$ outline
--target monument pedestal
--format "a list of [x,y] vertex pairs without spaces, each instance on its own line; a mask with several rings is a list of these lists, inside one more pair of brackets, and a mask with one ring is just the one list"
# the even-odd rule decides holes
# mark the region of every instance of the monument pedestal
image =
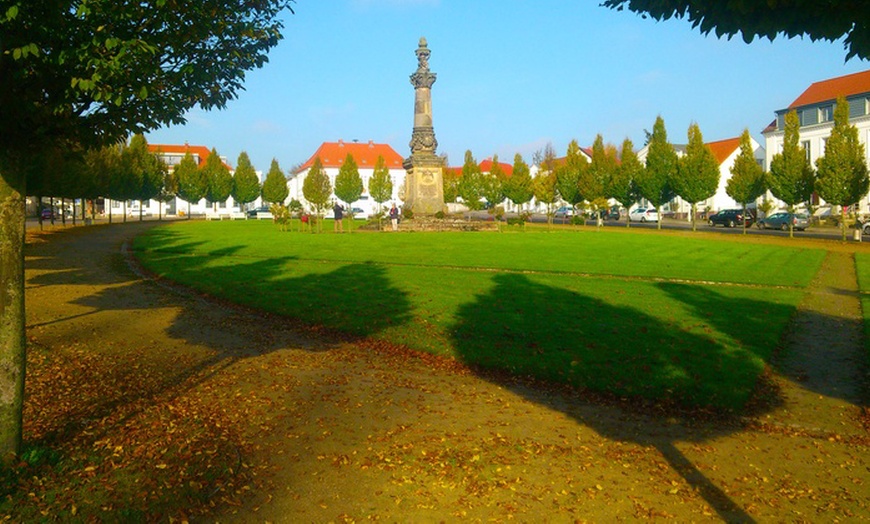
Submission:
[[441,159],[433,155],[431,159],[421,155],[417,158],[413,154],[410,159],[406,159],[404,166],[406,170],[405,207],[411,210],[415,216],[432,215],[440,211],[446,211],[444,202],[442,164]]

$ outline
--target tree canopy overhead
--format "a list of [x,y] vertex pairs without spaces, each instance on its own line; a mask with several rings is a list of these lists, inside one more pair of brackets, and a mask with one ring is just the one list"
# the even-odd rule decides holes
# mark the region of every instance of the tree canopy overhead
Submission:
[[605,0],[601,5],[613,9],[621,10],[626,9],[659,21],[673,18],[685,18],[704,34],[714,33],[718,37],[730,38],[739,33],[747,44],[759,36],[773,40],[781,34],[787,37],[806,36],[814,41],[819,40],[835,41],[845,36],[846,59],[857,57],[864,59],[870,58],[870,3],[851,0],[838,0],[744,1],[651,0]]

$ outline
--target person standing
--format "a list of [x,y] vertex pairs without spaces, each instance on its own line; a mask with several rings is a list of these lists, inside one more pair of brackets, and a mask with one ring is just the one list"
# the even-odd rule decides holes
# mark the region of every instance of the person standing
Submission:
[[333,207],[334,217],[334,232],[343,232],[343,213],[344,209],[337,201]]
[[393,231],[398,231],[398,226],[399,212],[394,202],[391,208],[389,214],[391,221]]

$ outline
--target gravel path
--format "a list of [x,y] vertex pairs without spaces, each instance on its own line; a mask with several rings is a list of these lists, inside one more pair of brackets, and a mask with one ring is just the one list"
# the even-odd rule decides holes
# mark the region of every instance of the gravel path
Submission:
[[[811,522],[870,519],[870,457],[867,432],[855,422],[860,396],[857,372],[864,363],[853,265],[849,254],[831,252],[796,316],[796,328],[770,373],[775,406],[744,421],[703,421],[651,414],[496,377],[478,375],[450,363],[370,342],[353,343],[314,333],[275,318],[225,305],[145,279],[129,269],[119,248],[149,224],[130,224],[66,230],[27,247],[27,323],[30,342],[50,352],[106,352],[108,347],[172,369],[176,378],[155,384],[147,407],[126,412],[117,428],[132,428],[156,409],[183,418],[178,403],[195,400],[231,416],[245,446],[240,462],[254,481],[234,494],[208,495],[209,521],[232,522],[437,522],[445,520],[591,522],[661,518],[701,522]],[[66,428],[72,438],[102,442],[68,421],[42,420]],[[187,425],[178,417],[172,427],[176,434],[200,430],[210,419]],[[91,419],[110,417],[125,404],[107,401]],[[31,425],[48,414],[30,413]],[[147,441],[136,452],[148,457]],[[109,512],[106,521],[121,518]]]

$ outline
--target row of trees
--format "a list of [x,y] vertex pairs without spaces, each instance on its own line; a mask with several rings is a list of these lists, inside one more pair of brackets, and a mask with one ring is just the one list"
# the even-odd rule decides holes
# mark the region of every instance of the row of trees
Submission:
[[[535,154],[534,163],[538,168],[536,176],[531,178],[529,167],[519,153],[515,156],[512,176],[506,177],[495,155],[491,172],[483,173],[470,151],[466,151],[461,173],[444,169],[444,193],[446,201],[453,202],[460,198],[472,210],[480,209],[485,201],[496,205],[506,199],[520,207],[535,199],[546,206],[551,220],[553,206],[562,201],[576,208],[582,204],[599,214],[613,200],[628,208],[643,197],[660,212],[662,205],[677,197],[690,204],[693,231],[696,227],[697,204],[713,196],[719,187],[720,166],[696,123],[690,124],[685,154],[680,156],[669,141],[663,119],[659,115],[648,138],[648,151],[644,164],[639,161],[631,140],[625,139],[620,152],[597,135],[588,161],[575,140],[570,143],[564,159],[557,159],[552,145]],[[739,152],[731,169],[731,176],[726,185],[726,193],[745,208],[769,191],[793,212],[796,206],[809,202],[815,192],[830,205],[840,206],[842,234],[846,238],[845,208],[856,203],[867,193],[870,183],[863,145],[858,141],[858,129],[848,123],[849,107],[845,98],[839,98],[836,105],[833,130],[826,143],[825,154],[819,158],[814,170],[807,153],[800,145],[798,115],[793,111],[786,115],[783,149],[772,158],[769,172],[765,172],[756,160],[748,130],[744,130],[740,140]]]
[[233,174],[213,148],[201,167],[189,150],[173,171],[168,168],[156,153],[151,152],[143,135],[137,133],[126,143],[120,143],[73,154],[49,155],[45,160],[48,166],[37,166],[29,190],[41,202],[43,196],[51,196],[55,198],[91,200],[101,197],[124,202],[126,217],[126,202],[132,200],[140,201],[140,219],[146,201],[155,200],[161,203],[159,213],[162,217],[162,205],[177,197],[189,203],[187,213],[190,217],[190,204],[205,199],[213,204],[224,202],[230,197],[243,207],[261,197],[265,202],[281,203],[289,196],[286,179],[277,161],[273,160],[270,169],[262,186],[248,155],[244,151],[240,153]]
[[[325,171],[320,158],[316,156],[303,183],[303,197],[312,205],[314,213],[318,216],[322,216],[329,204],[333,193],[333,185]],[[334,194],[337,199],[345,203],[345,208],[350,210],[353,203],[360,199],[364,191],[364,185],[360,175],[358,165],[352,155],[348,154],[341,166],[335,180]],[[367,188],[370,196],[378,205],[377,216],[381,216],[383,204],[391,198],[393,191],[393,184],[384,158],[379,155],[377,159]]]

